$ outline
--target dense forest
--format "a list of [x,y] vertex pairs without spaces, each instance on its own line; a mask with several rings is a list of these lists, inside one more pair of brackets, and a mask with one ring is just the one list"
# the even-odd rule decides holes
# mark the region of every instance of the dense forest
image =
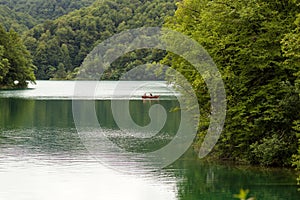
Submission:
[[[174,14],[176,8],[174,0],[155,0],[151,1],[133,0],[129,2],[126,0],[109,0],[105,1],[96,1],[92,6],[86,7],[63,16],[53,21],[47,21],[42,24],[36,26],[24,35],[26,45],[33,55],[34,63],[38,68],[36,75],[38,79],[61,78],[72,78],[72,72],[76,72],[76,68],[80,66],[83,60],[96,44],[123,30],[146,26],[162,26],[165,17]],[[124,68],[129,68],[128,65],[132,66],[136,61],[129,62],[125,63],[121,61],[115,64],[111,69],[117,69],[112,72],[108,72],[106,78],[113,79],[117,78]],[[151,57],[151,52],[138,52],[138,54],[143,54],[144,60],[147,55]]]
[[[155,0],[151,1],[135,0],[129,2],[125,0],[87,0],[75,1],[71,0],[53,1],[34,0],[26,1],[16,1],[0,0],[0,16],[2,25],[8,30],[12,29],[20,33],[27,48],[30,52],[32,56],[34,65],[36,66],[35,75],[37,79],[72,79],[76,74],[83,60],[87,55],[98,43],[123,30],[146,26],[162,26],[166,16],[172,16],[176,9],[175,0]],[[134,66],[160,60],[165,56],[164,52],[156,50],[140,50],[124,56],[113,64],[109,71],[106,72],[102,79],[118,79],[121,74]]]
[[53,0],[49,1],[41,0],[0,0],[0,21],[4,27],[8,30],[12,28],[18,32],[22,32],[34,27],[34,26],[47,20],[53,20],[57,18],[70,12],[92,4],[96,0]]
[[29,14],[18,12],[12,10],[8,7],[0,4],[0,21],[2,25],[7,30],[13,29],[14,30],[20,33],[24,32],[25,31],[29,29],[27,28],[31,28],[36,24],[36,20],[32,18]]
[[[299,137],[300,102],[299,97],[300,45],[300,6],[298,1],[289,0],[285,1],[249,0],[233,1],[229,0],[215,1],[203,0],[199,1],[193,0],[185,0],[179,4],[175,16],[169,19],[166,26],[188,35],[200,43],[209,53],[216,63],[223,77],[225,83],[227,99],[227,116],[224,129],[220,139],[211,156],[224,160],[270,166],[289,166],[293,163],[299,167],[299,156],[300,146],[298,141]],[[183,74],[193,85],[199,100],[202,116],[208,118],[210,109],[209,96],[205,83],[192,67],[181,58],[169,53],[164,61]],[[199,126],[198,145],[201,145],[202,139],[206,133],[209,120],[207,119]]]
[[[23,85],[25,79],[33,81],[33,62],[37,79],[72,79],[78,73],[78,68],[88,53],[100,42],[123,30],[146,26],[164,26],[183,33],[194,39],[206,49],[217,65],[225,83],[228,109],[224,130],[218,143],[211,154],[213,158],[251,164],[257,164],[267,166],[297,166],[300,170],[300,101],[299,97],[300,69],[300,3],[296,0],[242,0],[238,1],[228,0],[185,0],[181,1],[171,0],[154,0],[150,1],[138,0],[72,1],[43,1],[39,0],[23,1],[10,1],[0,0],[0,17],[3,27],[0,31],[0,85],[6,83],[13,84],[13,80],[20,80]],[[182,58],[173,54],[154,50],[143,50],[127,54],[111,66],[111,70],[105,73],[104,79],[118,79],[122,73],[137,65],[149,62],[160,62],[168,65],[182,73],[193,86],[197,94],[202,116],[195,148],[200,146],[206,133],[209,122],[210,108],[209,95],[204,81],[194,68]],[[19,66],[23,69],[26,64],[28,66],[20,78],[13,75]],[[25,45],[30,52],[33,61],[16,32],[8,29],[13,29],[21,34]],[[180,77],[174,77],[170,81],[181,82]]]

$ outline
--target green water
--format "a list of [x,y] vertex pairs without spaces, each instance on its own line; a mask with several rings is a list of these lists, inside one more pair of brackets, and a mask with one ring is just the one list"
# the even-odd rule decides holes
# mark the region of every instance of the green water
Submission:
[[[26,98],[17,96],[21,91],[8,91],[0,93],[0,199],[69,199],[73,200],[82,199],[123,199],[127,200],[138,199],[186,200],[211,199],[234,199],[233,196],[242,188],[251,190],[250,195],[260,199],[269,200],[284,199],[299,199],[300,195],[297,189],[294,171],[286,169],[266,169],[243,166],[224,165],[209,163],[199,160],[195,152],[190,149],[179,159],[164,169],[151,172],[143,172],[127,174],[107,167],[93,156],[86,147],[76,129],[72,111],[72,100],[57,98]],[[143,139],[124,137],[118,128],[111,111],[112,101],[121,104],[123,100],[96,100],[95,107],[99,124],[108,134],[111,141],[130,152],[148,152],[160,148],[170,142],[176,133],[181,119],[180,112],[167,112],[167,120],[162,130],[154,137]],[[157,101],[145,101],[134,99],[130,101],[129,107],[132,118],[137,125],[144,126],[151,122],[148,113],[151,106],[157,104],[161,105],[168,111],[177,106],[178,102],[170,97]],[[122,165],[130,167],[130,162],[122,161]]]

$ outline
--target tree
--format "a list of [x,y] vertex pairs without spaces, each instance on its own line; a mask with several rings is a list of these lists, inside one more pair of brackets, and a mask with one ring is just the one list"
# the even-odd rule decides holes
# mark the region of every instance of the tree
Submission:
[[58,68],[54,75],[54,78],[57,79],[65,79],[67,76],[67,72],[66,74],[65,68],[63,63],[59,63]]
[[2,82],[6,75],[9,71],[10,65],[9,67],[9,62],[7,58],[4,58],[4,46],[0,46],[0,82]]
[[27,87],[27,81],[35,82],[34,70],[35,68],[32,61],[30,54],[26,49],[22,42],[22,41],[15,31],[6,32],[4,28],[0,25],[0,71],[2,72],[0,76],[0,88],[22,88]]

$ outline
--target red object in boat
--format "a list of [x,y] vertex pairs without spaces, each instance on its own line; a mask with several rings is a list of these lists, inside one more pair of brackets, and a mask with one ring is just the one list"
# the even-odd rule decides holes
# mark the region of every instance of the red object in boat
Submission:
[[147,99],[145,98],[150,99],[154,99],[159,98],[159,95],[153,95],[150,93],[147,94],[146,92],[142,97],[143,99]]

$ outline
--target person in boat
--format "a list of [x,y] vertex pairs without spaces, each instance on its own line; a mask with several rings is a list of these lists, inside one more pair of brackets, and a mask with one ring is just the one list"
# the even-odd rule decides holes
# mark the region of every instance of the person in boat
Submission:
[[[144,96],[148,96],[147,93],[144,93],[143,97]],[[149,93],[150,96],[153,96],[152,93]]]
[[145,92],[147,93],[143,93],[145,94],[141,97],[144,98],[152,98],[150,99],[155,98],[159,98],[159,95],[152,95],[154,94],[147,92],[149,93]]

